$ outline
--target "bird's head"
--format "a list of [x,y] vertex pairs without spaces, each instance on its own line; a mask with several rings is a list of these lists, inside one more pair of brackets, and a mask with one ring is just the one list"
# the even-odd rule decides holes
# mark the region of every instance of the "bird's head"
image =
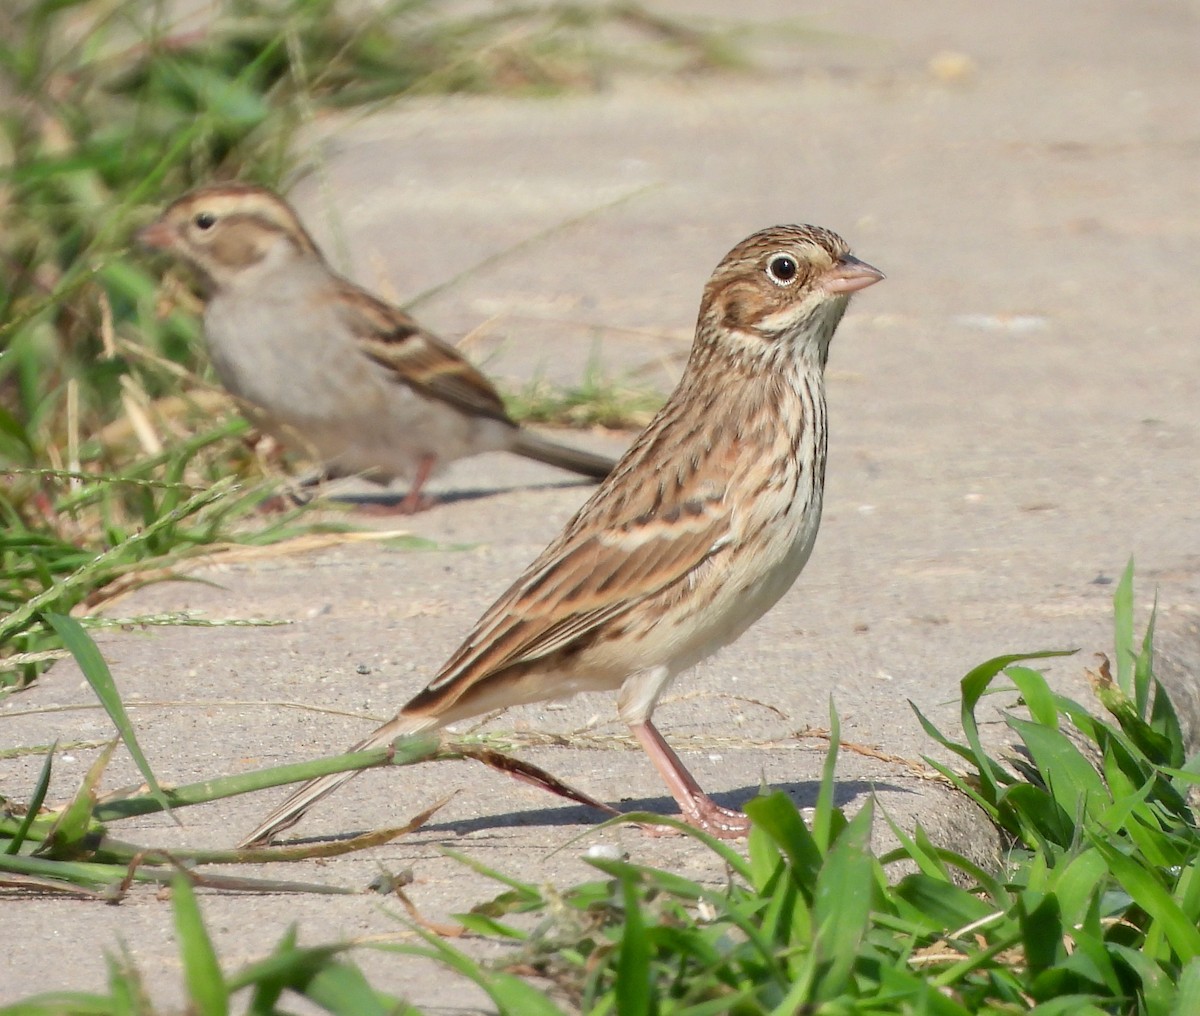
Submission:
[[204,187],[186,194],[168,206],[159,218],[138,233],[138,241],[145,246],[169,252],[196,267],[218,291],[255,279],[264,267],[269,268],[297,258],[321,260],[320,252],[288,203],[269,189],[243,184],[224,184]]
[[713,339],[718,335],[741,355],[753,361],[798,355],[824,366],[831,336],[846,308],[850,295],[885,278],[880,271],[853,256],[843,238],[828,230],[807,224],[766,228],[742,241],[720,262],[704,290],[697,338]]

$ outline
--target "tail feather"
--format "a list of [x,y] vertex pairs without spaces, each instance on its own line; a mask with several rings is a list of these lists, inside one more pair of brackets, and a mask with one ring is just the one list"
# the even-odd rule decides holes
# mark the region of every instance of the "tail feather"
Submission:
[[617,462],[613,458],[560,444],[532,431],[522,428],[518,432],[517,439],[512,451],[526,457],[599,480],[607,476]]
[[[280,833],[296,824],[311,807],[357,775],[359,769],[320,777],[302,785],[290,795],[248,835],[237,845],[242,848],[266,845]],[[351,747],[346,752],[362,751],[387,745],[398,737],[417,733],[438,725],[436,720],[425,717],[406,717],[398,715],[362,741]]]

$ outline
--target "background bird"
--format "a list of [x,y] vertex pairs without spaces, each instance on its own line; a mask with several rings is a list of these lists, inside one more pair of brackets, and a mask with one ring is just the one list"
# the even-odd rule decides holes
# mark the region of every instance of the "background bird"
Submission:
[[411,477],[411,486],[399,509],[412,512],[426,506],[420,491],[438,467],[456,459],[488,451],[507,451],[598,479],[614,466],[611,458],[563,446],[517,425],[508,415],[494,386],[454,349],[419,326],[409,315],[333,272],[292,208],[274,192],[254,186],[229,184],[201,188],[178,199],[138,235],[142,244],[174,254],[200,271],[210,289],[204,312],[205,337],[217,376],[259,427],[312,456],[330,477],[360,473],[385,483],[397,476]]
[[[435,728],[494,709],[590,691],[619,690],[618,711],[648,754],[688,822],[719,836],[737,837],[747,831],[746,815],[721,807],[707,797],[650,720],[657,700],[674,676],[738,637],[789,589],[810,556],[820,521],[826,453],[826,414],[823,377],[830,341],[852,294],[884,278],[879,271],[853,257],[844,240],[826,229],[783,225],[753,234],[722,259],[704,290],[692,351],[680,382],[666,404],[562,532],[490,608],[430,683],[392,718],[352,750],[386,745],[399,736]],[[301,786],[244,841],[264,842],[296,822],[310,805],[351,777],[336,773]]]

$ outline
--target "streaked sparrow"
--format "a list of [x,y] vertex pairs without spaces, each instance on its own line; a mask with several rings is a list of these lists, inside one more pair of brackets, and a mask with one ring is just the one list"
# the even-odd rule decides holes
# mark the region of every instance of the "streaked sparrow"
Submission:
[[[827,439],[823,374],[832,337],[852,294],[884,278],[878,270],[854,258],[840,236],[813,226],[781,226],[758,232],[735,247],[719,264],[704,290],[692,353],[678,385],[666,404],[567,526],[492,606],[437,674],[396,716],[354,747],[364,749],[495,709],[591,691],[619,690],[617,709],[658,770],[688,822],[719,836],[736,837],[747,831],[746,815],[720,807],[707,797],[650,721],[657,700],[676,675],[736,639],[787,591],[810,557],[821,514]],[[310,806],[350,777],[341,773],[312,781],[298,789],[244,841],[264,842],[295,823]]]

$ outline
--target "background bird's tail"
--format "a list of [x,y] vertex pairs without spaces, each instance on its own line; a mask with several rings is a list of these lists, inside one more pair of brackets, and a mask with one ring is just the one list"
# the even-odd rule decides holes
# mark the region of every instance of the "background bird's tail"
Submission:
[[517,441],[511,451],[523,456],[596,479],[602,479],[610,473],[616,462],[610,457],[563,445],[523,428],[518,431]]
[[[245,848],[267,844],[281,832],[296,824],[313,805],[333,792],[360,771],[354,770],[329,775],[312,780],[298,788],[253,831],[239,843],[239,847]],[[387,745],[399,737],[418,733],[438,725],[438,720],[427,717],[406,717],[400,714],[347,751],[362,751]]]

